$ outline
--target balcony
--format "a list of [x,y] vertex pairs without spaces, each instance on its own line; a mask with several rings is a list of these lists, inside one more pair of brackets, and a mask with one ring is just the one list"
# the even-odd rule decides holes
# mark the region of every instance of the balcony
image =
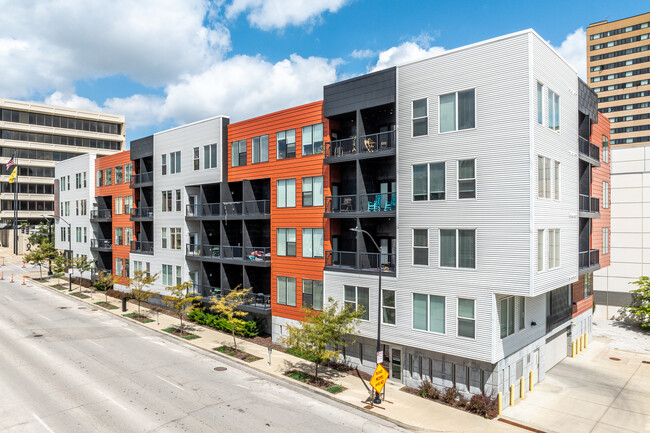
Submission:
[[112,219],[112,214],[111,209],[104,209],[96,210],[98,209],[94,210],[91,210],[90,215],[90,221],[93,222],[110,222]]
[[241,262],[241,264],[265,267],[270,266],[271,256],[270,247],[253,247],[227,246],[199,244],[186,244],[186,257],[189,259],[204,259],[208,261],[231,262]]
[[581,159],[595,166],[600,166],[600,148],[594,144],[590,143],[588,139],[579,136],[579,155]]
[[140,207],[138,208],[133,208],[130,219],[132,221],[153,221],[153,207]]
[[556,327],[570,320],[572,316],[572,309],[571,305],[570,305],[546,317],[546,333],[550,332]]
[[108,252],[112,251],[112,244],[111,240],[107,239],[91,239],[90,249],[92,250],[103,251],[108,251]]
[[149,241],[132,241],[131,244],[131,251],[132,253],[143,254],[153,254],[153,249],[154,243]]
[[153,186],[153,171],[148,172],[140,173],[132,175],[131,182],[130,186],[133,188],[149,186]]
[[187,258],[202,258],[200,257],[217,259],[221,257],[219,245],[199,244],[189,244],[189,242],[186,246],[186,254]]
[[599,249],[592,249],[588,251],[583,251],[579,252],[579,272],[582,276],[582,274],[590,273],[600,268],[599,261]]
[[352,251],[333,251],[329,250],[325,252],[325,265],[328,270],[340,270],[350,272],[363,271],[363,273],[377,273],[381,266],[381,271],[385,273],[395,273],[396,267],[396,255],[385,253],[374,253],[365,252],[359,253]]
[[[199,294],[204,297],[214,297],[218,299],[226,295],[232,291],[229,289],[225,289],[211,285],[202,285],[194,283],[192,287],[192,291]],[[261,293],[250,293],[245,301],[244,306],[254,307],[266,310],[270,310],[271,306],[271,299],[270,295]]]
[[186,205],[186,218],[212,218],[221,217],[226,218],[238,216],[250,217],[261,216],[266,216],[270,215],[270,200],[256,200],[252,201],[240,201],[202,204]]
[[582,214],[579,216],[590,218],[595,217],[599,217],[599,211],[600,207],[599,198],[581,194],[579,196],[579,212]]
[[396,209],[396,193],[375,193],[373,194],[366,194],[360,195],[358,201],[355,195],[326,196],[325,201],[325,206],[327,217],[349,217],[358,216],[353,214],[361,213],[362,217],[385,216],[394,216]]
[[357,141],[356,137],[345,138],[340,140],[336,140],[325,143],[325,160],[330,159],[330,163],[337,159],[349,156],[362,155],[367,157],[380,156],[395,151],[395,130],[361,136]]

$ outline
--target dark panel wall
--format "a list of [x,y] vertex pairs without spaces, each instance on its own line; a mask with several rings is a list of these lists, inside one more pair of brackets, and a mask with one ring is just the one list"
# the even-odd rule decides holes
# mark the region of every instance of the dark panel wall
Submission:
[[396,102],[396,68],[394,67],[385,70],[365,75],[340,82],[328,85],[324,87],[324,104],[323,113],[324,117],[330,117],[363,109]]
[[579,79],[579,111],[586,114],[590,116],[592,122],[597,123],[598,121],[598,100],[597,95],[583,80]]
[[149,156],[153,156],[153,135],[132,141],[130,143],[131,160],[137,160]]

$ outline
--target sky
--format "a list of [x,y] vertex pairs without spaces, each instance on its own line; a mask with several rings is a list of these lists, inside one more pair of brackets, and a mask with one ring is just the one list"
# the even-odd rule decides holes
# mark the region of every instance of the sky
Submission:
[[323,85],[531,27],[551,44],[585,79],[586,75],[586,47],[585,30],[588,24],[606,19],[611,21],[650,11],[647,1],[520,1],[349,0],[0,0],[0,97],[37,102],[126,115],[127,142],[186,123],[221,114],[235,122],[293,106],[322,99]]

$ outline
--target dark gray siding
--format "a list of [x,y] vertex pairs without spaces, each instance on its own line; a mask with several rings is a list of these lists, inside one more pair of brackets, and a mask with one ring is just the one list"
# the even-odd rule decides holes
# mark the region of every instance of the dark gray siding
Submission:
[[328,85],[324,87],[324,117],[328,117],[363,109],[396,102],[396,68],[394,67],[385,70],[365,75],[340,82]]
[[153,135],[132,141],[130,143],[131,160],[135,160],[149,156],[153,156]]
[[578,78],[579,84],[579,111],[586,114],[590,116],[591,120],[595,123],[597,123],[597,117],[598,101],[597,94],[582,80]]

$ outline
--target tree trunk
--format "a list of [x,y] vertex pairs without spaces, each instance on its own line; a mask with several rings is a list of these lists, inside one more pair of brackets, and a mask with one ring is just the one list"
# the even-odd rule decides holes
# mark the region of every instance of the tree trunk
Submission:
[[42,266],[43,265],[39,264],[40,280],[44,279],[42,277]]
[[319,363],[315,363],[315,378],[317,381],[318,377],[318,371]]
[[180,334],[182,337],[183,333],[183,324],[182,313],[179,314],[180,322]]
[[235,324],[233,319],[231,322],[231,327],[233,339],[234,344],[235,352],[237,352],[237,348],[235,334],[235,328],[234,330]]

